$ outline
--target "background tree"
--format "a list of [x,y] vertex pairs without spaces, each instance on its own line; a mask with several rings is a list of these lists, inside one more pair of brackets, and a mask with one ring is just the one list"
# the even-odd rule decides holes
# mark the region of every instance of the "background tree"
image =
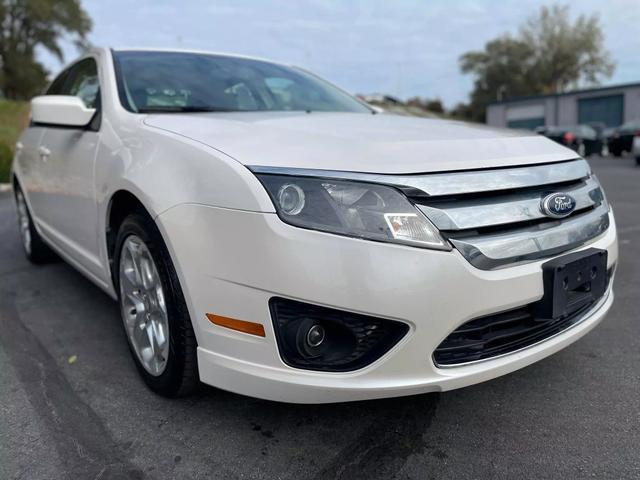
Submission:
[[27,99],[39,93],[47,82],[47,71],[35,58],[36,47],[44,48],[63,62],[64,56],[59,42],[63,39],[69,40],[80,48],[86,48],[87,44],[86,36],[91,28],[91,20],[81,6],[79,0],[0,0],[0,89],[7,99]]
[[542,93],[560,93],[570,87],[577,87],[579,83],[596,84],[603,77],[610,77],[614,70],[614,64],[604,46],[604,38],[597,15],[586,17],[582,14],[572,25],[569,18],[569,6],[554,6],[550,8],[543,7],[537,16],[531,17],[521,29],[520,34],[523,41],[532,48],[535,60],[533,67],[532,76],[536,80],[538,89]]
[[486,43],[484,51],[468,52],[460,57],[460,67],[463,73],[472,73],[475,77],[474,86],[470,96],[470,103],[468,108],[459,108],[460,113],[466,111],[471,115],[470,119],[476,121],[483,121],[485,108],[489,102],[516,96],[528,95],[537,92],[537,87],[532,76],[535,60],[532,48],[522,40],[506,35]]
[[487,103],[519,96],[561,92],[581,84],[594,85],[613,73],[614,65],[604,47],[604,38],[597,15],[578,17],[573,24],[570,19],[568,6],[543,7],[522,26],[515,37],[504,35],[487,43],[483,51],[474,51],[463,54],[459,60],[461,71],[475,77],[468,108],[459,108],[460,112],[467,110],[469,120],[484,121]]

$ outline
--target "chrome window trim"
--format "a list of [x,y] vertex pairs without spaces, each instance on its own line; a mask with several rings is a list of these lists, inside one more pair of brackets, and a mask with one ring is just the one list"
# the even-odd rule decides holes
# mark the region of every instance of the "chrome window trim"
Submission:
[[394,186],[403,190],[409,190],[409,194],[425,195],[430,197],[476,193],[491,191],[507,190],[567,182],[589,177],[591,172],[589,165],[584,159],[577,159],[562,162],[521,166],[438,173],[410,174],[382,174],[302,168],[256,166],[246,166],[254,173],[312,177],[349,180],[382,184]]

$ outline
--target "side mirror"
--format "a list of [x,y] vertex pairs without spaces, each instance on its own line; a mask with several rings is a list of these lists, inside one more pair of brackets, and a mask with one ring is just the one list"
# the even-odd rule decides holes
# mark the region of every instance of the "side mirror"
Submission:
[[35,97],[31,102],[31,118],[34,123],[45,124],[74,127],[86,127],[92,119],[96,111],[94,108],[87,108],[84,103],[79,97],[63,95],[47,95]]

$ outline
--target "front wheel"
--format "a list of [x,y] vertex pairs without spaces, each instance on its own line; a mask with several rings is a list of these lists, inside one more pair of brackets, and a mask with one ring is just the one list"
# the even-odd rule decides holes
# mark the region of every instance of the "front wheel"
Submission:
[[176,273],[166,247],[156,226],[148,216],[141,214],[132,214],[124,220],[119,230],[116,246],[117,285],[122,318],[130,349],[138,370],[146,383],[154,392],[167,397],[182,396],[192,392],[198,386],[198,377],[196,353],[197,346],[190,319]]
[[634,159],[636,160],[636,165],[639,166],[640,166],[640,156],[638,156]]

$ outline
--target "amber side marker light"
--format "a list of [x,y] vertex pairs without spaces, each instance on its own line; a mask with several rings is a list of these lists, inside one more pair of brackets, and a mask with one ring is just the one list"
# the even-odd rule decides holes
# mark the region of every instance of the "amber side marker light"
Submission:
[[217,315],[209,313],[205,315],[213,324],[241,332],[258,336],[265,337],[265,331],[262,324],[245,321]]

